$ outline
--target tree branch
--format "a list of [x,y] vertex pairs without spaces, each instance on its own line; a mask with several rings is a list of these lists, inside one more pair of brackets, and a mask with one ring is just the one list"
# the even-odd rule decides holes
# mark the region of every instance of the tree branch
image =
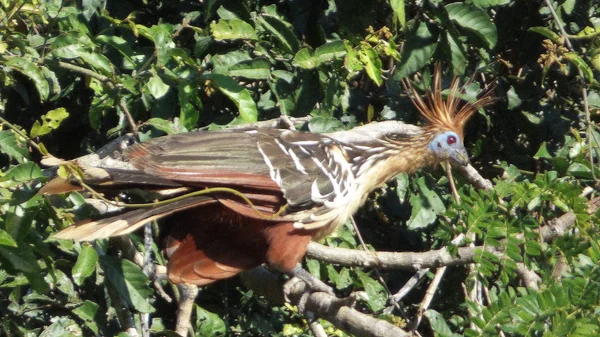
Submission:
[[[323,292],[312,292],[306,283],[294,277],[292,285],[286,289],[290,290],[287,295],[293,305],[297,305],[303,300],[305,309],[313,314],[330,322],[337,327],[352,335],[362,337],[393,337],[411,336],[407,332],[383,320],[378,319],[362,313],[352,308],[351,305],[355,302],[356,298],[352,296],[344,299],[338,298]],[[242,278],[247,286],[254,290],[260,289],[257,293],[267,297],[271,300],[280,301],[283,297],[282,287],[280,277],[263,267],[259,267],[242,274]],[[273,294],[273,289],[277,289],[277,294],[273,300],[268,294]],[[267,292],[262,292],[266,289],[271,289]]]
[[[476,250],[485,250],[497,254],[502,254],[503,247],[496,248],[487,246],[459,247],[456,256],[449,253],[446,248],[424,252],[378,252],[328,247],[312,241],[308,247],[307,256],[326,262],[345,266],[368,267],[378,267],[386,269],[394,269],[417,270],[424,268],[435,268],[443,266],[463,265],[475,262]],[[545,226],[540,227],[536,230],[545,243],[565,234],[575,224],[576,216],[573,212],[568,212],[557,218],[552,220]],[[590,212],[595,212],[600,204],[599,197],[588,202]],[[522,239],[522,234],[516,237]]]

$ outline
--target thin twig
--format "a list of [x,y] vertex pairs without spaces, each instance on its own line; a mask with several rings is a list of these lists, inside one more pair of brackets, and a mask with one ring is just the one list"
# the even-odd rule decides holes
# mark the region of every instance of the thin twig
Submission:
[[430,269],[429,268],[425,268],[417,271],[405,285],[395,294],[393,296],[394,301],[398,302],[403,298],[413,289],[417,286]]
[[437,269],[434,277],[427,290],[423,299],[420,304],[416,317],[413,321],[411,328],[412,332],[416,331],[421,322],[422,318],[429,306],[445,272],[447,267],[445,266]]

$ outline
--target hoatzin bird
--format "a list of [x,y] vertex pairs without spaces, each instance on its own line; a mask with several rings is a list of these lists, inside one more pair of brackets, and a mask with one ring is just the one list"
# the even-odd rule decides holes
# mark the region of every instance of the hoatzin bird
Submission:
[[279,129],[243,129],[195,132],[165,136],[131,146],[123,152],[122,169],[100,164],[95,167],[81,167],[84,173],[83,180],[51,181],[42,192],[53,193],[81,187],[81,181],[99,191],[134,188],[156,191],[180,191],[188,196],[157,204],[153,207],[134,209],[112,217],[74,224],[54,236],[61,239],[91,240],[130,233],[148,222],[162,218],[169,229],[165,250],[168,260],[168,277],[172,282],[205,285],[266,263],[290,274],[304,256],[310,240],[317,240],[329,234],[346,221],[365,201],[370,192],[398,174],[449,161],[461,165],[468,165],[468,156],[463,144],[463,127],[468,118],[480,107],[491,101],[487,95],[472,104],[460,104],[458,99],[459,83],[454,78],[447,99],[442,98],[441,76],[438,70],[433,79],[432,91],[422,99],[411,86],[413,102],[427,124],[421,127],[394,121],[372,123],[346,131],[321,134]]

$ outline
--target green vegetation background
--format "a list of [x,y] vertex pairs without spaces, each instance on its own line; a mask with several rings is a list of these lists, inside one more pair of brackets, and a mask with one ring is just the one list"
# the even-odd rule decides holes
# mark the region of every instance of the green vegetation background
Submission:
[[[454,75],[472,82],[464,88],[465,99],[473,99],[483,85],[495,84],[496,103],[475,116],[467,126],[465,141],[475,167],[495,184],[492,191],[477,191],[457,176],[462,203],[454,204],[442,169],[423,171],[413,176],[400,175],[384,189],[376,191],[356,218],[366,240],[374,250],[417,251],[452,247],[451,239],[463,233],[478,245],[506,247],[499,256],[481,251],[473,268],[453,267],[447,271],[420,331],[421,335],[454,336],[597,336],[600,332],[600,248],[596,214],[587,214],[587,199],[597,196],[600,89],[600,5],[593,1],[472,0],[467,2],[383,0],[194,1],[0,0],[0,196],[0,335],[13,336],[126,335],[116,322],[115,297],[135,314],[151,312],[153,333],[170,334],[177,306],[159,296],[138,266],[116,257],[107,240],[90,245],[50,239],[51,234],[92,213],[78,193],[48,199],[35,194],[48,175],[38,163],[45,152],[66,160],[85,155],[131,130],[126,112],[134,120],[141,139],[203,128],[214,129],[275,118],[283,114],[294,117],[313,116],[302,128],[316,133],[350,128],[367,122],[393,119],[418,124],[418,118],[399,81],[421,71],[426,81],[435,61],[443,63],[447,80]],[[236,278],[201,289],[192,326],[196,336],[287,336],[308,334],[307,324],[292,307],[278,307],[248,289]],[[385,314],[388,296],[371,271],[330,265],[308,259],[307,268],[343,293],[365,289],[370,297],[358,305],[360,310],[402,326],[415,315],[428,283],[424,282],[400,303],[403,310]],[[552,242],[543,242],[535,230],[568,211],[577,214],[576,226]],[[332,246],[358,248],[350,225],[325,241]],[[389,290],[397,291],[413,274],[405,271],[382,271]],[[517,262],[540,276],[539,291],[524,287],[517,273]],[[487,292],[480,303],[467,300],[462,289],[471,290],[478,280]],[[345,333],[326,323],[327,333],[341,336]],[[569,48],[559,27],[563,25],[573,46]],[[552,17],[548,4],[556,8],[557,18]],[[169,295],[175,290],[164,284]]]

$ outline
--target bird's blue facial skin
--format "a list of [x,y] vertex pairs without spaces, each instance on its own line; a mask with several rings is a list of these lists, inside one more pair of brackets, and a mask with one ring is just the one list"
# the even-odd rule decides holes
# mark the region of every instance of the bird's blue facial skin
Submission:
[[436,136],[430,143],[428,148],[436,154],[436,156],[442,160],[446,160],[448,159],[460,165],[465,166],[469,164],[468,155],[460,139],[456,133],[451,131],[447,131]]

